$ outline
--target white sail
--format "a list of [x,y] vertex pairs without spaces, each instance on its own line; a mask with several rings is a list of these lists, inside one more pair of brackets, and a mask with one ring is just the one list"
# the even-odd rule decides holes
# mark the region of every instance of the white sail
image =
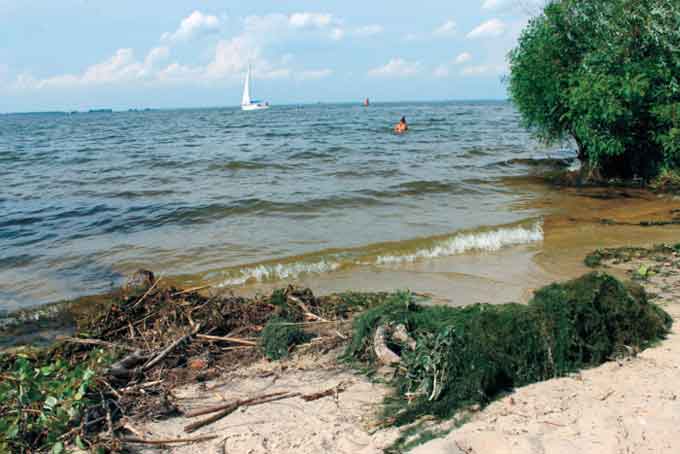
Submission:
[[243,94],[242,99],[242,104],[243,106],[251,104],[250,85],[250,74],[251,76],[250,66],[249,66],[245,81]]
[[245,111],[260,110],[268,109],[269,107],[268,102],[253,100],[251,97],[250,83],[251,79],[251,68],[249,64],[245,80],[241,106],[241,109]]

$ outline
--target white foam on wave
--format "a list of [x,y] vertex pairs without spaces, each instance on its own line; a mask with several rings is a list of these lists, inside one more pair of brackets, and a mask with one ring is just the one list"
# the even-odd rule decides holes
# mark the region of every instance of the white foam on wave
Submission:
[[321,261],[309,263],[305,262],[297,262],[285,264],[262,265],[240,269],[240,276],[225,280],[218,287],[225,287],[243,285],[250,282],[261,282],[277,280],[295,279],[304,274],[321,274],[331,272],[340,268],[340,263],[322,260]]
[[441,242],[430,248],[421,249],[411,254],[379,256],[376,260],[376,264],[380,265],[387,264],[396,264],[440,257],[451,256],[474,251],[497,251],[504,247],[533,243],[542,241],[544,237],[541,221],[529,228],[521,226],[502,228],[491,231],[459,234]]

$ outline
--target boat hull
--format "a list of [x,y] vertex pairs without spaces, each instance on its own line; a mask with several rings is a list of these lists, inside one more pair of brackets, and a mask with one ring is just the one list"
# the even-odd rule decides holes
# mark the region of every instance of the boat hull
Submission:
[[256,104],[249,104],[241,105],[241,109],[244,111],[248,111],[263,110],[268,109],[270,106],[267,104],[258,103]]

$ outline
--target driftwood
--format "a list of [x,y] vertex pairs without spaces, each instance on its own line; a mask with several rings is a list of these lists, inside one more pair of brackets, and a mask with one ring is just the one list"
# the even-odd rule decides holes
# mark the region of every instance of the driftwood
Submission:
[[281,395],[274,397],[264,398],[262,396],[244,401],[237,401],[231,404],[227,404],[224,409],[213,415],[205,419],[188,425],[184,428],[185,432],[190,433],[205,426],[213,423],[223,418],[242,406],[252,406],[266,403],[290,398],[300,396],[300,393],[290,393],[288,394]]

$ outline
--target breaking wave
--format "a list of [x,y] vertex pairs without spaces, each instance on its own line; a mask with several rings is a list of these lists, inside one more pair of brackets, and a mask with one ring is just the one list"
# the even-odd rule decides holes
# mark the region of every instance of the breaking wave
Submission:
[[249,283],[262,282],[289,279],[295,279],[305,274],[322,274],[334,271],[340,268],[341,264],[337,262],[322,260],[321,261],[309,263],[301,262],[297,262],[286,264],[260,265],[252,267],[248,267],[240,269],[240,275],[226,280],[219,284],[219,287],[226,287],[243,285]]
[[296,279],[304,275],[319,275],[333,272],[346,267],[392,265],[480,251],[496,251],[506,247],[543,241],[543,231],[541,221],[530,224],[524,224],[500,227],[490,230],[471,232],[460,232],[444,238],[435,238],[420,240],[407,240],[403,242],[379,244],[328,253],[316,253],[311,257],[299,261],[289,260],[282,262],[255,264],[223,272],[218,287],[229,287],[283,280]]
[[530,228],[520,226],[505,228],[483,232],[465,233],[458,234],[431,247],[417,250],[413,253],[400,255],[384,255],[377,258],[376,263],[380,265],[385,264],[396,264],[426,259],[456,255],[467,252],[480,251],[496,251],[508,246],[527,244],[542,241],[544,236],[541,222],[537,222]]

